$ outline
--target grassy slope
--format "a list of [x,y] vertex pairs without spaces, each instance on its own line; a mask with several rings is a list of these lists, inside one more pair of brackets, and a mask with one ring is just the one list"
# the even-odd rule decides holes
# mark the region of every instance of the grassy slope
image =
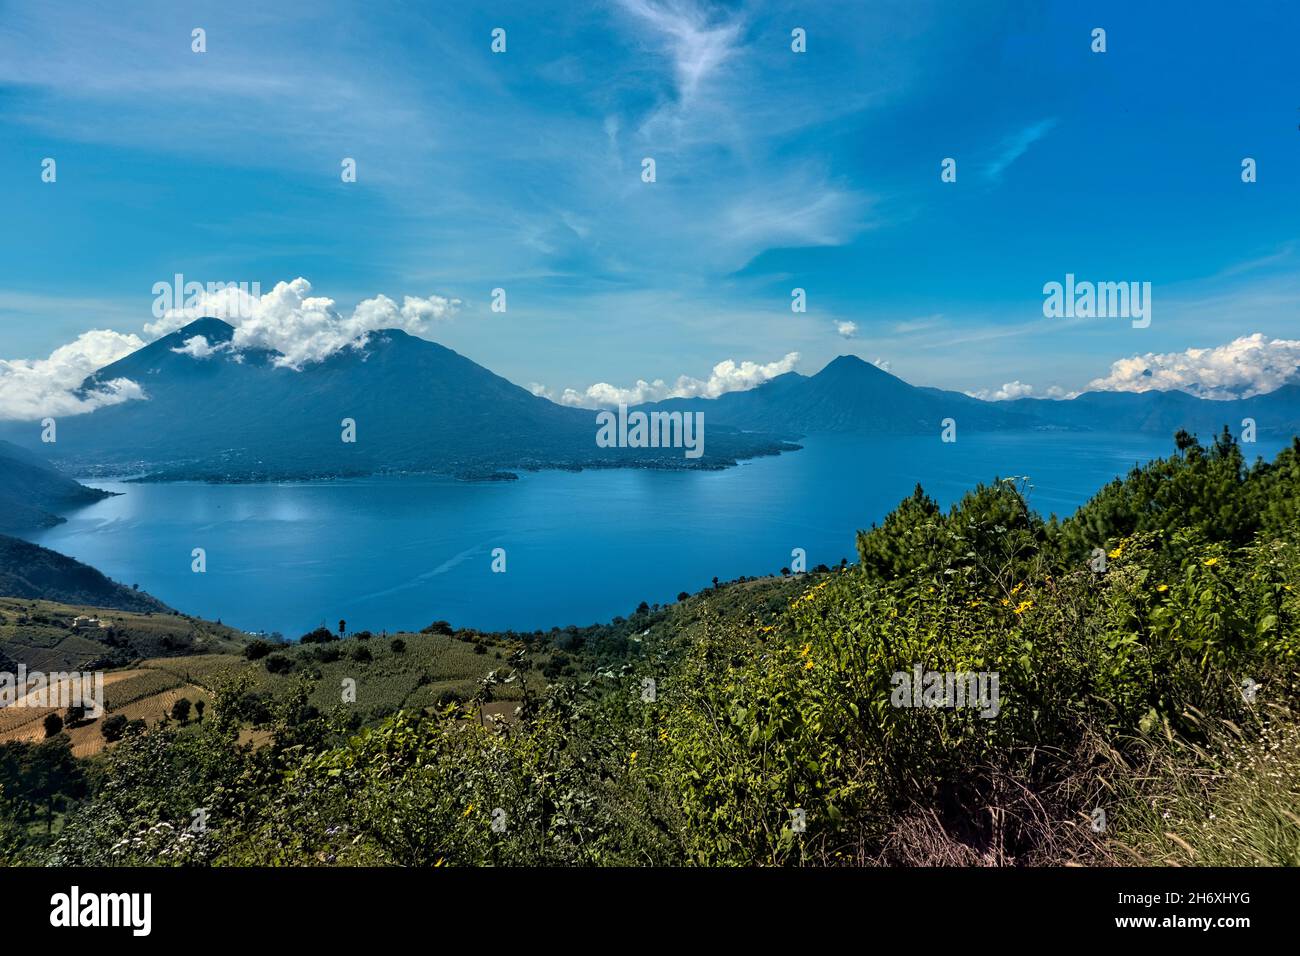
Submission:
[[[200,653],[239,653],[248,639],[235,629],[201,619],[173,613],[135,612],[90,605],[0,597],[0,654],[15,663],[25,663],[30,670],[53,671],[121,667],[143,658]],[[111,624],[110,628],[74,629],[72,623],[76,616],[90,616]]]

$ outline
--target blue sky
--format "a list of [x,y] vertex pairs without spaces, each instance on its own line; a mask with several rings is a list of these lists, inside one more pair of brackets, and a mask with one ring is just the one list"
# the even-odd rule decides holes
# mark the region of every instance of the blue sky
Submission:
[[[172,278],[274,284],[303,276],[344,315],[374,295],[457,298],[461,306],[421,332],[511,379],[557,396],[601,383],[661,395],[684,375],[702,388],[749,384],[788,366],[812,373],[837,354],[856,353],[915,383],[993,394],[1007,383],[1073,392],[1108,374],[1114,361],[1159,352],[1174,385],[1254,362],[1294,368],[1300,340],[1300,13],[1292,2],[1222,5],[1103,3],[720,3],[659,0],[431,4],[291,3],[0,3],[0,164],[6,226],[0,235],[0,360],[41,360],[91,328],[148,337],[154,283]],[[1082,279],[1152,283],[1152,326],[1135,330],[1125,319],[1044,319],[1042,286],[1070,272]],[[807,313],[790,311],[793,287],[807,289]],[[357,183],[339,180],[343,157],[357,160]],[[957,183],[940,182],[943,158],[957,159]],[[41,182],[42,158],[57,159],[57,183]],[[1242,158],[1258,161],[1258,182],[1241,182]],[[508,311],[489,311],[494,287],[507,289]],[[207,30],[207,53],[191,52],[192,28]],[[792,28],[807,30],[807,53],[791,52]],[[1107,52],[1090,51],[1092,28],[1107,30]],[[655,158],[657,182],[641,182],[642,158]],[[506,53],[490,51],[493,28],[506,29]]]

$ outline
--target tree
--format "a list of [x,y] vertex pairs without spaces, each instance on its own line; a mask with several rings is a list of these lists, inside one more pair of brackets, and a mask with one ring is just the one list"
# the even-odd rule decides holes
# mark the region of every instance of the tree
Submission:
[[273,646],[270,642],[261,639],[257,639],[246,645],[244,649],[244,657],[250,661],[262,659],[272,652]]
[[172,706],[171,711],[172,718],[183,724],[188,720],[192,706],[191,700],[182,697],[176,700]]
[[73,756],[71,742],[67,736],[57,736],[32,747],[27,753],[22,775],[24,780],[24,797],[32,803],[45,806],[47,833],[52,829],[53,812],[66,803],[67,798],[78,799],[86,793],[86,781],[81,765]]
[[268,672],[274,674],[281,674],[289,672],[293,669],[293,660],[284,654],[274,653],[265,658],[265,665]]
[[390,646],[394,653],[403,653],[406,648],[406,642],[401,638],[393,638],[390,643]]
[[346,631],[346,622],[344,619],[340,619],[338,623],[338,633],[341,639],[345,635]]
[[202,722],[206,706],[206,701],[200,698],[201,699],[196,700],[194,705],[197,714],[197,718],[200,723]]
[[689,596],[688,592],[682,591],[677,596],[677,601],[680,602],[687,600]]
[[326,643],[338,640],[338,636],[327,628],[322,626],[315,629],[303,635],[299,641],[303,644]]
[[78,704],[70,704],[67,708],[63,717],[64,725],[69,728],[77,727],[86,722],[86,709],[84,705]]
[[115,714],[105,718],[101,723],[100,730],[105,741],[110,743],[121,739],[125,732],[128,724],[127,718],[121,714]]
[[51,738],[61,733],[64,728],[64,721],[57,713],[50,713],[44,718],[43,725],[46,738]]
[[358,644],[352,651],[351,658],[358,663],[368,663],[373,660],[373,656],[368,647],[364,644]]

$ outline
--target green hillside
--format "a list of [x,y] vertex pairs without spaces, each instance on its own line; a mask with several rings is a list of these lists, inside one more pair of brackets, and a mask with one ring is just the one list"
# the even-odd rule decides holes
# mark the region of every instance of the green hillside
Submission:
[[[240,653],[248,640],[241,631],[171,612],[128,612],[100,606],[63,604],[49,601],[0,597],[0,670],[8,669],[5,661],[25,664],[31,670],[52,671],[102,669],[123,666],[143,658],[215,653]],[[93,619],[77,626],[77,617]]]
[[26,541],[0,534],[0,596],[139,612],[172,612],[166,605],[144,592],[116,583],[97,570],[74,559]]

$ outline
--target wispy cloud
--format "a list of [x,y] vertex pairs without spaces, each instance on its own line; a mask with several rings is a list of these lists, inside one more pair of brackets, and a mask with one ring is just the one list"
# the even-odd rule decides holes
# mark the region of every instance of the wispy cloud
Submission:
[[984,174],[987,179],[994,182],[998,181],[1009,166],[1026,153],[1031,146],[1041,139],[1057,125],[1058,121],[1054,118],[1049,118],[1025,127],[1003,141],[997,154],[984,168]]
[[742,33],[742,24],[738,18],[712,22],[702,7],[686,2],[658,2],[654,0],[618,0],[622,8],[647,25],[657,34],[672,62],[678,95],[684,103],[694,98],[704,80],[736,52]]

